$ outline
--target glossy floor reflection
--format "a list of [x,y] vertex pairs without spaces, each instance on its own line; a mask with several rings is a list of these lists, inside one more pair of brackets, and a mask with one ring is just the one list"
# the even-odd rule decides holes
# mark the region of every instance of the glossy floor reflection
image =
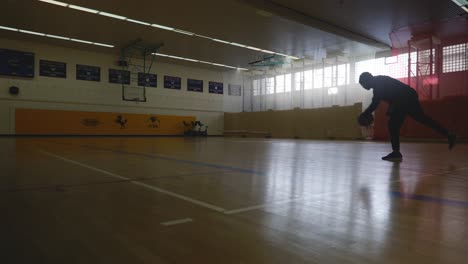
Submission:
[[468,256],[468,145],[459,145],[450,153],[445,145],[432,143],[403,143],[404,163],[392,163],[379,160],[390,149],[387,143],[359,142],[215,138],[201,139],[166,138],[87,137],[83,138],[0,138],[0,209],[3,213],[0,219],[0,258],[2,263],[455,263],[466,263]]

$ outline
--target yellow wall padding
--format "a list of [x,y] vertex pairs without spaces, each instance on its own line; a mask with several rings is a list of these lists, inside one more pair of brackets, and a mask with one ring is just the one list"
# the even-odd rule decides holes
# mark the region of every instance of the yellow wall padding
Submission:
[[16,134],[49,135],[182,135],[184,131],[183,121],[188,122],[197,120],[194,116],[175,116],[163,115],[141,114],[98,112],[71,111],[55,110],[25,109],[16,109]]
[[358,103],[351,106],[337,106],[325,108],[311,109],[299,109],[279,111],[252,112],[232,113],[225,113],[224,127],[225,129],[225,135],[240,135],[244,136],[255,135],[268,135],[275,138],[297,138],[320,139],[355,139],[362,138],[361,130],[356,121],[357,116],[362,112],[362,104]]

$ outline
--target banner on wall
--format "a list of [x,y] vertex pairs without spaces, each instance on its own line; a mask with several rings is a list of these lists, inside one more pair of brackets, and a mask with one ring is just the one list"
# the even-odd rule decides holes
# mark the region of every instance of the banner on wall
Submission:
[[157,76],[156,74],[152,74],[139,72],[138,75],[138,86],[151,87],[157,87]]
[[188,91],[199,92],[203,92],[203,80],[189,79],[187,79],[187,89]]
[[179,77],[168,76],[164,76],[164,88],[173,89],[181,89],[181,78]]
[[209,93],[219,94],[223,94],[223,83],[215,82],[209,82]]
[[124,84],[130,85],[130,71],[121,70],[113,69],[109,69],[109,83]]
[[78,80],[82,80],[99,82],[101,79],[101,71],[100,67],[81,65],[77,64],[76,67],[76,79]]
[[39,68],[40,76],[50,77],[61,78],[66,78],[66,69],[67,71],[66,63],[62,62],[51,61],[45,60],[40,60]]
[[183,122],[189,123],[197,119],[193,116],[177,116],[163,115],[96,112],[72,111],[51,110],[29,109],[16,109],[16,134],[43,135],[183,135],[184,129]]
[[34,73],[35,57],[34,53],[4,49],[0,49],[0,75],[9,76],[29,78],[34,78]]

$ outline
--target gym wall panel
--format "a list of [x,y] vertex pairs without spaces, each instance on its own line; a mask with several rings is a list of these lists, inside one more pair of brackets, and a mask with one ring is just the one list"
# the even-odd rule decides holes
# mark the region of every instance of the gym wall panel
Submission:
[[2,123],[2,125],[0,125],[0,134],[9,134],[10,132],[11,120],[11,116],[10,109],[7,105],[3,104],[0,104],[0,119]]
[[313,109],[301,109],[278,111],[231,113],[225,113],[225,135],[249,135],[251,134],[261,136],[266,135],[270,135],[275,138],[296,138],[319,139],[353,139],[362,138],[361,130],[356,121],[357,116],[362,112],[362,104],[358,103],[351,106],[321,108]]
[[[152,73],[158,74],[158,88],[147,88],[147,102],[134,102],[122,101],[122,86],[108,82],[108,68],[117,68],[116,63],[117,55],[107,54],[47,45],[40,43],[29,42],[0,38],[0,48],[4,48],[31,52],[35,53],[36,65],[36,73],[34,79],[23,79],[0,76],[0,134],[14,134],[16,130],[14,117],[15,109],[19,108],[76,111],[117,112],[145,114],[194,116],[209,127],[208,131],[209,135],[222,135],[224,126],[223,117],[224,111],[231,111],[240,112],[242,108],[242,96],[229,96],[227,92],[228,83],[243,84],[242,76],[236,71],[224,72],[198,68],[196,64],[192,67],[160,62],[158,58],[152,68]],[[40,59],[67,62],[67,79],[54,78],[39,76],[39,68],[38,63]],[[95,82],[75,80],[76,63],[101,67],[101,82]],[[163,89],[163,75],[177,76],[182,78],[182,90]],[[186,78],[194,78],[204,80],[204,92],[200,93],[187,91],[186,86]],[[225,95],[208,94],[208,81],[224,82],[225,88]],[[7,88],[11,86],[16,86],[20,88],[20,95],[10,95]]]
[[52,110],[30,109],[16,109],[15,122],[16,120],[16,134],[23,135],[117,135],[183,135],[184,129],[183,121],[189,122],[197,120],[192,116],[179,116],[157,115],[141,114],[119,113],[97,112],[71,111]]

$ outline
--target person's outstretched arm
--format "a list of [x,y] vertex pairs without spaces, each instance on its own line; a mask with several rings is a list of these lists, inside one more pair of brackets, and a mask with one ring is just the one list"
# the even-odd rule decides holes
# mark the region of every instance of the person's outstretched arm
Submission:
[[380,99],[374,94],[374,95],[372,99],[372,102],[363,113],[363,115],[370,115],[375,111],[378,106],[380,102]]

